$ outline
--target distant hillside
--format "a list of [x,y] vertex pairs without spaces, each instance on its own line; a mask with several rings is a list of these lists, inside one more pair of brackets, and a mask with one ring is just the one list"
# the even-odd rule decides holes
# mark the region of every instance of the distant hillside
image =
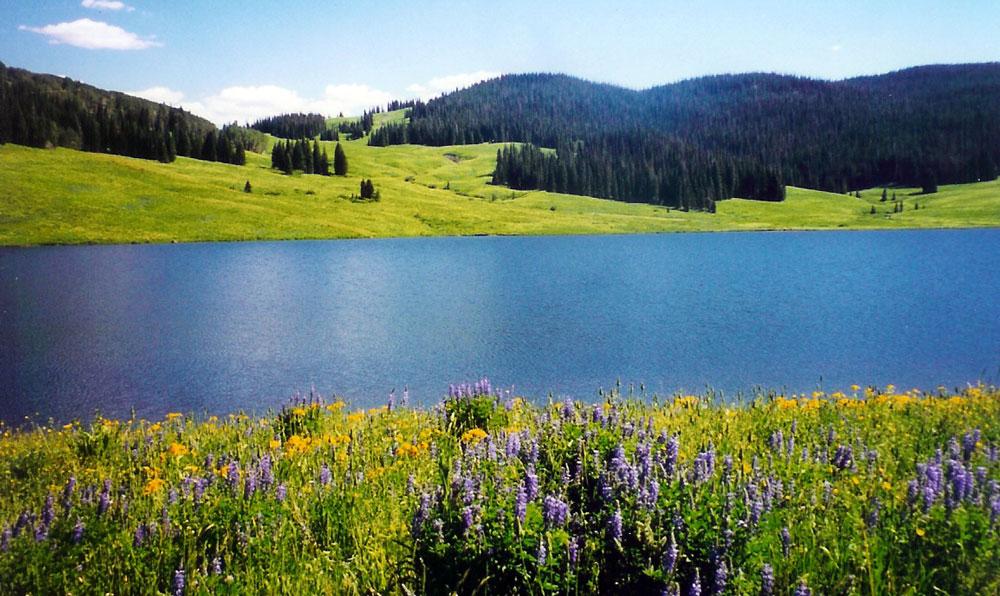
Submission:
[[1000,64],[923,66],[882,75],[832,82],[770,74],[725,75],[704,77],[638,91],[551,74],[506,75],[413,107],[409,124],[384,127],[371,136],[371,144],[413,143],[435,145],[512,141],[557,149],[557,156],[522,150],[502,159],[496,181],[524,188],[537,188],[626,200],[699,207],[730,196],[775,200],[781,198],[775,188],[787,184],[837,192],[883,185],[921,186],[931,190],[938,184],[995,179],[1000,161]]
[[241,164],[245,162],[244,150],[254,147],[261,140],[252,133],[234,126],[218,131],[213,123],[182,110],[118,92],[104,90],[63,77],[34,73],[21,69],[7,67],[0,62],[0,143],[8,142],[35,147],[56,146],[170,162],[178,155],[211,161]]

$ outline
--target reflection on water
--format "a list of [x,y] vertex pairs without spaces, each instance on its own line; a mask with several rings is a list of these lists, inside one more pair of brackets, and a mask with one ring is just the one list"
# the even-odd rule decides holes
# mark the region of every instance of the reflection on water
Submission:
[[996,296],[1000,295],[1000,230],[695,234],[645,236],[405,239],[397,240],[0,249],[0,418],[12,422],[32,413],[64,419],[91,414],[161,416],[165,411],[224,412],[273,408],[297,391],[338,392],[362,407],[382,403],[389,390],[408,384],[415,403],[432,404],[450,383],[485,375],[538,399],[551,392],[588,399],[620,378],[659,393],[715,387],[731,393],[760,385],[801,391],[870,383],[929,388],[983,379],[996,381],[1000,358],[1000,324]]

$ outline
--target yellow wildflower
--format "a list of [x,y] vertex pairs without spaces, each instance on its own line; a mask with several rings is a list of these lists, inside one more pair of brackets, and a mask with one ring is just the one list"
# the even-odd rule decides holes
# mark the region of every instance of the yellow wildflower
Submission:
[[154,477],[146,484],[143,490],[143,495],[149,495],[162,489],[165,484],[163,480],[157,477]]
[[281,441],[277,439],[271,439],[269,442],[269,448],[273,450],[279,449],[281,446]]
[[184,445],[176,442],[169,445],[168,452],[171,456],[178,457],[185,455],[189,453],[189,449]]
[[925,536],[926,532],[923,528],[918,528],[914,531],[917,535],[917,536],[921,537]]
[[165,419],[168,421],[172,421],[181,417],[182,415],[181,413],[173,412],[166,414]]
[[293,415],[298,416],[305,416],[306,414],[306,409],[303,407],[296,407],[291,410],[291,411]]
[[461,438],[462,442],[469,444],[474,444],[486,438],[487,434],[486,432],[479,428],[474,428],[464,432]]

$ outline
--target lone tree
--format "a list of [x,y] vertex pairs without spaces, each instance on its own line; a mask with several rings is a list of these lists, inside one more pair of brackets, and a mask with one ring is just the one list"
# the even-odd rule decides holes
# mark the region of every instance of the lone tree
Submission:
[[883,187],[883,191],[881,197],[880,202],[886,202],[888,197],[887,194],[887,189]]
[[339,141],[335,147],[334,158],[334,173],[339,176],[346,176],[348,172],[348,164],[346,156]]
[[247,193],[251,193],[252,189],[251,184],[249,180],[247,180],[245,185],[244,188],[244,192]]

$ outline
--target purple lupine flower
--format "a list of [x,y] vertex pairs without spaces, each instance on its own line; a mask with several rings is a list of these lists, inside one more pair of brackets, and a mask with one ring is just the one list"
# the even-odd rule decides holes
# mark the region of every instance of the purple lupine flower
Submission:
[[698,570],[696,567],[695,571],[695,575],[692,581],[688,591],[688,596],[701,596],[702,586],[701,587],[700,575]]
[[676,465],[679,453],[679,437],[675,435],[668,440],[666,447],[666,451],[664,463],[664,470],[668,477],[673,475],[676,468]]
[[40,542],[44,541],[48,538],[49,532],[49,528],[43,524],[39,523],[34,532],[34,538],[36,542]]
[[770,441],[770,446],[772,450],[779,454],[781,453],[784,447],[784,439],[782,431],[780,429],[775,431],[771,434]]
[[257,487],[256,477],[253,473],[248,473],[244,481],[244,498],[249,500],[253,497],[256,491]]
[[951,459],[957,459],[960,457],[961,449],[958,442],[957,437],[951,436],[948,442],[948,447],[949,455]]
[[61,503],[63,507],[68,513],[72,506],[72,497],[77,481],[75,476],[70,476],[63,490]]
[[761,596],[772,596],[774,589],[774,584],[775,578],[773,569],[770,565],[765,563],[761,569],[761,590],[760,592]]
[[174,596],[183,596],[185,589],[185,573],[182,567],[175,571],[173,583],[173,592]]
[[592,421],[597,424],[604,424],[604,412],[602,404],[595,404],[592,409]]
[[674,571],[679,554],[679,549],[672,535],[670,541],[668,544],[663,559],[663,568],[666,573],[671,573]]
[[620,541],[622,537],[622,515],[620,509],[616,509],[615,513],[611,517],[608,524],[610,537],[614,541]]
[[714,576],[713,589],[713,594],[721,594],[725,592],[728,579],[728,570],[724,560],[720,560],[715,570]]
[[539,542],[539,546],[536,557],[538,567],[545,567],[547,560],[547,551],[546,546],[544,540]]
[[470,505],[474,502],[476,494],[476,487],[474,479],[471,477],[465,477],[463,484],[463,491],[462,496],[464,505]]
[[3,530],[2,534],[0,534],[0,552],[8,552],[10,542],[12,538],[12,531],[10,526],[5,526]]
[[431,496],[427,493],[423,493],[421,496],[419,506],[415,511],[411,525],[411,533],[416,539],[422,532],[423,527],[429,517],[431,502]]
[[415,475],[412,473],[410,473],[407,478],[406,493],[410,495],[415,494],[416,490],[416,484]]
[[552,527],[559,527],[565,525],[568,519],[569,513],[569,505],[553,495],[547,495],[544,500],[543,507],[543,516],[546,524]]
[[832,462],[839,470],[844,470],[851,467],[853,464],[853,451],[851,447],[847,445],[840,445],[836,450]]
[[275,496],[278,502],[284,502],[287,496],[287,489],[286,484],[282,483],[277,486],[275,493]]
[[330,468],[325,462],[321,467],[319,476],[320,484],[324,486],[328,485],[332,479],[332,474]]
[[213,559],[211,563],[210,572],[211,575],[217,576],[222,574],[222,562],[220,557],[216,556]]
[[463,525],[463,532],[468,533],[472,529],[474,522],[474,510],[472,506],[465,506],[462,511]]
[[259,466],[260,483],[262,490],[267,490],[274,484],[274,478],[272,460],[270,454],[265,454],[261,459]]
[[171,488],[168,493],[168,503],[172,505],[177,503],[178,498],[178,494],[177,489]]
[[387,405],[387,410],[392,411],[395,407],[395,388],[388,394]]
[[405,408],[408,407],[409,401],[409,395],[408,386],[404,384],[404,389],[402,393],[401,400],[401,406]]
[[51,526],[51,524],[55,517],[54,502],[54,497],[50,492],[46,497],[42,511],[42,524],[47,528]]
[[575,567],[579,559],[580,537],[576,536],[571,536],[568,541],[567,548],[567,554],[570,565]]
[[141,548],[143,545],[147,537],[147,525],[143,523],[139,523],[136,528],[133,537],[133,548]]
[[192,494],[192,498],[196,506],[200,504],[207,482],[205,479],[199,477],[194,479],[193,484]]
[[524,486],[519,486],[515,501],[515,514],[519,522],[523,523],[525,520],[527,503],[528,499],[526,490]]
[[574,417],[575,411],[575,405],[571,397],[566,397],[563,403],[562,408],[562,416],[566,419],[570,419]]
[[239,484],[240,472],[238,463],[234,460],[229,463],[227,471],[227,481],[231,490],[236,491]]
[[877,497],[873,497],[866,518],[866,525],[870,528],[874,528],[878,525],[881,506],[881,502]]
[[806,584],[805,580],[801,580],[799,585],[794,592],[794,596],[811,596],[811,591],[807,584]]
[[990,516],[991,524],[996,524],[1000,518],[1000,496],[996,496],[992,498],[990,508]]
[[538,478],[533,465],[529,465],[526,469],[525,476],[525,486],[527,498],[528,501],[533,501],[537,495],[539,490],[538,483]]
[[781,538],[783,553],[786,558],[789,556],[791,545],[791,537],[790,532],[788,527],[783,527],[781,531]]
[[99,496],[98,505],[98,514],[101,515],[105,514],[108,510],[110,506],[110,497],[111,483],[110,479],[105,479],[102,490]]
[[22,511],[15,522],[12,531],[12,537],[17,538],[22,530],[33,524],[33,516],[27,511]]
[[520,437],[518,433],[511,433],[507,435],[505,453],[507,457],[511,459],[516,458],[519,454],[521,446],[520,443]]
[[929,511],[933,505],[937,497],[937,494],[931,485],[926,485],[923,490],[923,508],[925,512]]
[[84,524],[80,518],[77,518],[71,537],[73,544],[78,544],[82,541],[85,528]]

